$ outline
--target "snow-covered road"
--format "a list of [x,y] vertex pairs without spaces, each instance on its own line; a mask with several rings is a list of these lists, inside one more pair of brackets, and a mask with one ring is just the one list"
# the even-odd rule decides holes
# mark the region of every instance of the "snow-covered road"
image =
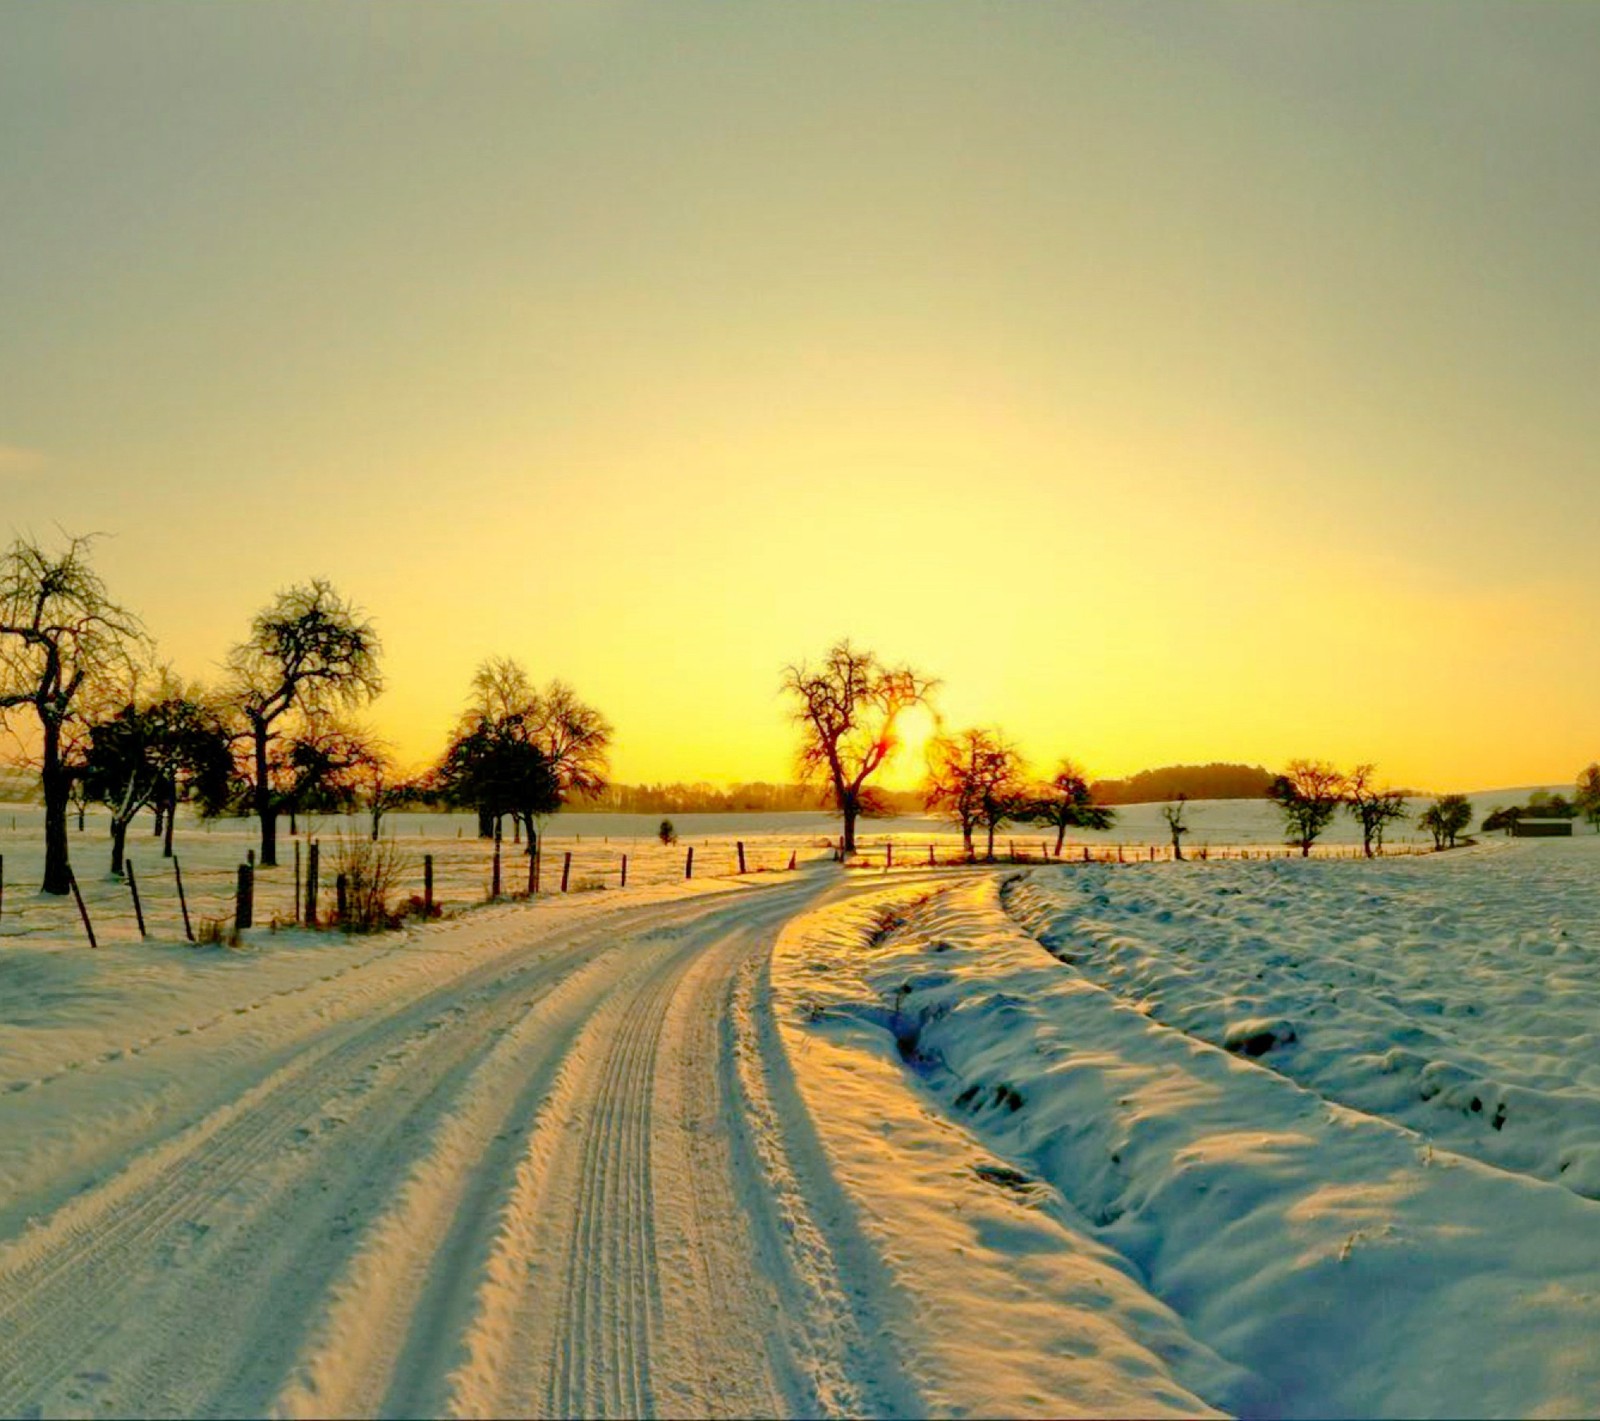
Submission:
[[1511,847],[1395,864],[1250,864],[784,873],[502,904],[372,939],[258,929],[237,950],[152,940],[100,952],[30,942],[0,957],[0,1415],[1276,1415],[1590,1414],[1600,1383],[1591,1343],[1600,1310],[1600,1212],[1593,1185],[1593,875],[1600,839],[1554,851]]
[[[774,1008],[774,949],[816,924],[853,923],[865,904],[919,890],[923,875],[845,875],[827,870],[732,883],[694,883],[491,907],[375,940],[258,930],[238,949],[154,942],[106,951],[20,949],[0,966],[0,1415],[917,1415],[979,1409],[1102,1410],[1108,1394],[1132,1412],[1187,1414],[1207,1409],[1193,1393],[1143,1381],[1123,1392],[1064,1390],[1033,1364],[1082,1320],[1036,1284],[1017,1310],[1002,1248],[952,1249],[927,1212],[970,1207],[973,1226],[1020,1227],[1039,1253],[1067,1237],[970,1170],[988,1154],[929,1114],[914,1082],[891,1069],[872,1080],[811,1073],[810,1043]],[[906,1277],[931,1261],[943,1278],[930,1295]],[[864,1120],[875,1135],[871,1159],[853,1153]],[[940,874],[946,886],[988,874]]]
[[[768,1178],[803,1179],[771,1097],[785,1067],[757,1002],[776,929],[825,887],[806,877],[774,889],[714,892],[628,907],[584,903],[565,915],[507,907],[423,932],[417,951],[376,955],[359,970],[321,974],[212,1021],[202,1045],[189,1021],[80,1069],[7,1081],[18,1157],[35,1163],[31,1200],[18,1164],[0,1254],[0,1414],[771,1414],[874,1403],[873,1377],[894,1373],[864,1351],[818,1346],[841,1319],[817,1315],[814,1282],[830,1248],[825,1227],[791,1215],[807,1188],[775,1194]],[[821,1255],[791,1258],[797,1237]],[[160,1099],[156,1115],[130,1102]]]

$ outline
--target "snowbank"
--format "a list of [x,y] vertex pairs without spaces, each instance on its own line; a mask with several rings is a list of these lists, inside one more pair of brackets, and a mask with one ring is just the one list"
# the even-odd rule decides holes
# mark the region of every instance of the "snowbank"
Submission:
[[[1488,912],[1508,932],[1532,934],[1551,911],[1580,915],[1577,864],[1498,853],[1418,863],[1032,871],[1005,893],[1068,962],[1054,961],[1006,910],[998,876],[953,886],[917,907],[793,943],[776,968],[796,1016],[796,1051],[810,1070],[827,1050],[872,1066],[873,1097],[852,1096],[837,1063],[826,1108],[844,1140],[867,1133],[883,1077],[898,1074],[905,1099],[937,1102],[1016,1173],[1015,1187],[1058,1192],[1107,1266],[1170,1309],[1171,1326],[1248,1373],[1247,1380],[1187,1371],[1199,1396],[1226,1409],[1297,1416],[1593,1414],[1600,1394],[1600,1207],[1558,1182],[1485,1164],[1456,1150],[1461,1114],[1419,1100],[1415,1120],[1446,1125],[1434,1136],[1328,1098],[1322,1082],[1361,1080],[1346,1037],[1283,992],[1265,960],[1277,956],[1340,1000],[1377,1052],[1378,1022],[1403,1018],[1419,972],[1384,935],[1411,925],[1436,956],[1424,975],[1445,1007],[1464,1004],[1499,953],[1460,957],[1473,932],[1449,915]],[[1522,1010],[1495,1062],[1516,1061],[1541,1024],[1581,1020],[1587,1003],[1563,1000],[1567,975],[1508,968],[1501,998]],[[1142,950],[1074,927],[1108,916],[1162,933]],[[1371,981],[1344,980],[1350,949],[1371,937]],[[1150,1313],[1133,1319],[1113,1306],[1101,1313],[1138,1339]],[[1572,1136],[1528,1153],[1537,1162],[1582,1149]],[[1574,1079],[1588,1058],[1556,1024]],[[841,1173],[864,1189],[869,1175],[839,1147]],[[1470,1126],[1503,1138],[1526,1103],[1513,1093],[1503,1128]],[[1483,1014],[1440,1010],[1431,1019],[1483,1023]],[[1357,984],[1390,1009],[1362,1013]],[[1398,1094],[1374,1061],[1375,1096]],[[1491,1026],[1469,1036],[1483,1053],[1499,1033]],[[1596,942],[1585,917],[1575,950]],[[1240,964],[1219,943],[1248,943]]]

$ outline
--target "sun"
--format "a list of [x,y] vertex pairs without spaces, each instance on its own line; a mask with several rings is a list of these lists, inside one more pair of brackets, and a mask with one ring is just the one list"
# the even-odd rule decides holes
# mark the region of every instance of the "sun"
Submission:
[[929,707],[919,704],[911,707],[900,715],[895,721],[896,750],[887,770],[888,775],[897,785],[908,786],[919,782],[923,776],[928,743],[938,732],[938,723]]

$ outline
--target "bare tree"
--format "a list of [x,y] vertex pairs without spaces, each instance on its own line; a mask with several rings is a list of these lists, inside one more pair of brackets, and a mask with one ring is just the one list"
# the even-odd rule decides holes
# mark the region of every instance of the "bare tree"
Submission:
[[925,808],[946,818],[956,825],[961,835],[964,854],[970,859],[975,853],[973,837],[981,818],[983,762],[989,750],[988,731],[970,729],[951,736],[939,736],[929,743],[923,801]]
[[965,854],[973,856],[973,832],[980,823],[987,829],[986,856],[993,861],[995,833],[1002,824],[1027,812],[1021,755],[995,731],[975,728],[937,739],[930,745],[928,777],[923,801],[928,809],[942,812],[960,826]]
[[1061,856],[1067,829],[1074,828],[1100,831],[1110,828],[1115,818],[1115,810],[1095,803],[1085,772],[1070,759],[1062,759],[1049,782],[1035,791],[1025,813],[1018,816],[1032,822],[1046,824],[1056,829],[1055,857]]
[[64,550],[51,553],[32,540],[19,537],[0,561],[0,721],[9,723],[11,713],[26,709],[37,723],[38,754],[45,813],[45,857],[41,891],[61,896],[72,885],[66,819],[74,774],[64,758],[64,738],[78,720],[81,697],[129,665],[131,650],[146,640],[142,624],[133,613],[112,601],[89,560],[92,537],[70,537]]
[[1289,763],[1284,772],[1275,778],[1269,791],[1269,797],[1276,802],[1284,816],[1290,843],[1300,848],[1303,857],[1308,857],[1312,845],[1332,820],[1345,796],[1346,778],[1334,767],[1326,762],[1297,759]]
[[1356,766],[1346,778],[1346,809],[1361,827],[1364,853],[1369,859],[1381,851],[1386,826],[1404,818],[1406,814],[1405,796],[1401,790],[1377,787],[1375,766],[1368,763]]
[[471,692],[464,718],[470,722],[467,729],[479,719],[498,720],[512,715],[523,714],[535,698],[535,688],[525,669],[514,658],[488,657],[475,670],[470,684]]
[[1185,814],[1187,806],[1187,795],[1180,793],[1173,802],[1163,806],[1161,812],[1170,832],[1174,861],[1183,861],[1181,838],[1190,830],[1185,821]]
[[[128,704],[90,727],[90,739],[82,780],[89,797],[106,805],[111,816],[111,874],[122,876],[127,829],[140,809],[169,799],[176,805],[179,784],[197,794],[205,803],[218,803],[226,796],[233,769],[228,736],[213,713],[201,701],[179,694]],[[170,814],[165,852],[170,856]]]
[[1418,823],[1433,835],[1435,851],[1455,847],[1458,839],[1470,826],[1473,812],[1470,800],[1463,794],[1446,794],[1439,797],[1418,815]]
[[287,717],[312,720],[340,709],[352,709],[376,696],[383,687],[377,664],[380,644],[374,629],[355,605],[343,599],[326,580],[318,579],[282,591],[253,620],[250,637],[232,650],[228,663],[230,698],[246,723],[250,754],[247,770],[252,808],[260,821],[262,866],[276,866],[276,822],[285,801],[273,782],[272,763],[275,744],[282,736]]
[[399,768],[389,745],[369,736],[365,741],[364,753],[349,773],[355,795],[370,818],[370,839],[375,842],[380,838],[382,820],[385,815],[416,801],[423,790],[420,776],[406,774]]
[[797,764],[802,780],[823,784],[843,819],[843,847],[846,854],[855,850],[855,824],[864,807],[868,780],[890,759],[897,747],[896,725],[900,715],[915,704],[926,703],[937,682],[908,667],[885,667],[872,652],[857,652],[846,639],[832,647],[818,668],[796,662],[785,669],[780,686],[798,702],[793,716],[803,735]]
[[[489,657],[479,664],[472,677],[468,703],[462,714],[452,744],[458,743],[474,735],[480,725],[501,726],[509,724],[513,719],[525,724],[536,694],[526,670],[513,658]],[[478,838],[485,839],[495,838],[498,816],[490,808],[490,799],[482,798],[476,804]]]
[[608,720],[596,709],[579,700],[573,689],[560,680],[552,680],[541,694],[536,697],[531,708],[532,738],[553,769],[564,801],[576,796],[596,796],[607,787],[609,769],[608,756],[613,730]]
[[364,806],[362,777],[381,755],[366,731],[341,721],[338,717],[326,713],[297,719],[288,732],[275,742],[268,762],[269,780],[277,803],[293,813],[347,815]]
[[597,796],[606,789],[612,726],[598,710],[581,701],[571,687],[556,679],[539,692],[522,666],[511,658],[495,657],[483,661],[474,672],[468,703],[434,778],[452,802],[476,810],[480,837],[499,837],[504,817],[511,816],[518,836],[526,833],[526,853],[536,854],[543,819],[573,796]]
[[536,773],[524,765],[514,778],[528,785],[547,775],[552,785],[514,800],[499,794],[476,794],[462,800],[461,784],[477,784],[480,777],[452,772],[458,802],[474,804],[479,817],[479,837],[493,837],[497,820],[509,813],[528,835],[528,852],[533,854],[540,820],[575,796],[597,796],[607,788],[612,725],[597,709],[581,701],[572,687],[556,679],[539,692],[522,666],[513,659],[496,657],[483,661],[473,675],[470,698],[446,756],[447,762],[464,747],[470,761],[493,744],[495,764],[522,763],[507,742],[520,742],[537,751],[544,767]]

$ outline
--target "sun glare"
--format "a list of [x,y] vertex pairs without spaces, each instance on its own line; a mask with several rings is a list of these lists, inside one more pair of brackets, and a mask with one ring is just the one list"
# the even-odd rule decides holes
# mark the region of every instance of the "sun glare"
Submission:
[[933,711],[922,705],[916,705],[901,714],[895,725],[898,746],[889,767],[890,778],[900,787],[911,787],[922,780],[925,768],[928,743],[939,731],[938,721]]

